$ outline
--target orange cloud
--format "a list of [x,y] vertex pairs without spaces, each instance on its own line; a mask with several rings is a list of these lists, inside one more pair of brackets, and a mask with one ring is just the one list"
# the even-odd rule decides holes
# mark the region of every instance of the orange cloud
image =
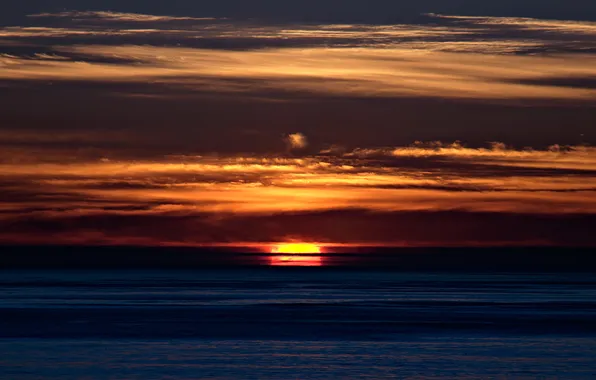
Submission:
[[[31,15],[36,19],[55,18],[73,23],[60,26],[8,27],[0,28],[0,39],[20,39],[25,44],[40,37],[51,37],[57,41],[51,52],[30,56],[0,55],[0,79],[86,81],[163,84],[188,89],[208,88],[217,92],[257,92],[267,89],[315,92],[335,95],[381,97],[420,96],[450,98],[503,100],[569,100],[594,102],[596,91],[593,87],[572,84],[596,76],[596,58],[589,54],[596,46],[592,40],[576,36],[596,36],[594,23],[513,18],[477,17],[431,15],[435,22],[423,25],[275,25],[252,23],[223,23],[213,19],[91,11]],[[193,44],[204,39],[253,41],[258,48],[231,50],[148,46],[144,37],[173,37]],[[120,46],[94,45],[96,37],[142,37],[137,45]],[[114,21],[152,26],[140,28],[132,26],[114,27]],[[174,23],[175,27],[163,28],[162,22]],[[266,41],[283,41],[285,48]],[[523,31],[542,32],[524,37]],[[304,39],[321,42],[304,44]],[[81,41],[73,45],[72,36]],[[252,81],[250,85],[242,84],[247,80]]]
[[[154,151],[144,155],[132,151],[151,145],[142,134],[108,129],[87,133],[74,128],[31,133],[12,125],[0,137],[0,239],[53,231],[62,236],[75,229],[76,235],[65,240],[79,242],[220,242],[224,240],[261,241],[295,232],[299,236],[342,238],[367,241],[423,239],[431,232],[441,241],[499,241],[548,241],[568,219],[574,223],[558,241],[587,241],[580,229],[590,224],[596,212],[596,147],[555,145],[545,150],[511,148],[500,142],[484,148],[465,147],[462,143],[418,142],[411,146],[363,147],[353,150],[332,147],[312,156],[306,148],[309,142],[302,132],[283,135],[289,150],[296,150],[293,158],[278,156],[173,155],[157,159]],[[436,16],[435,25],[276,25],[220,23],[215,20],[105,12],[68,12],[31,16],[38,20],[51,17],[62,26],[0,27],[0,45],[35,45],[50,38],[57,43],[37,54],[0,54],[0,78],[7,87],[30,83],[75,85],[92,83],[121,96],[170,96],[178,90],[193,93],[254,95],[272,102],[301,100],[276,97],[279,92],[357,98],[441,98],[521,105],[565,101],[591,108],[596,100],[596,88],[589,79],[596,77],[596,58],[588,53],[593,49],[594,24],[524,19]],[[174,37],[195,48],[145,44],[149,35],[154,42]],[[205,49],[214,41],[235,42],[240,49]],[[535,235],[524,235],[525,223],[515,224],[516,217],[538,225]],[[457,214],[466,227],[444,227],[440,224]],[[128,85],[142,85],[158,91],[133,93]],[[322,137],[306,129],[315,147]],[[510,234],[502,238],[494,231],[495,224]],[[420,219],[413,226],[399,215]],[[174,143],[159,152],[178,152]],[[131,139],[141,139],[140,148],[132,148]],[[122,35],[131,45],[118,45]],[[478,224],[476,218],[486,218],[492,221]],[[163,221],[174,221],[171,231]],[[509,29],[523,34],[509,35]]]
[[215,18],[203,18],[153,15],[134,13],[128,13],[105,11],[64,11],[66,12],[52,13],[42,13],[29,15],[30,18],[65,18],[71,20],[91,20],[114,21],[152,22],[161,21],[192,21],[215,20]]
[[443,15],[430,13],[428,16],[441,19],[454,20],[466,25],[496,26],[509,27],[516,27],[527,30],[564,33],[581,33],[593,36],[596,36],[596,22],[585,21],[555,20],[515,17],[499,17]]
[[[299,158],[263,157],[190,157],[157,161],[109,161],[61,163],[7,163],[0,165],[0,178],[14,185],[3,188],[10,194],[1,204],[9,216],[18,214],[19,208],[53,206],[56,214],[85,214],[108,213],[139,214],[184,214],[200,212],[219,213],[266,213],[317,211],[340,209],[366,209],[374,212],[389,211],[443,211],[456,210],[474,212],[555,214],[596,214],[596,153],[593,148],[577,147],[562,151],[510,150],[497,143],[487,149],[475,149],[454,145],[433,143],[431,148],[418,144],[411,147],[351,152],[343,156],[315,156]],[[25,194],[33,188],[40,192],[35,196],[15,199],[16,194]],[[373,154],[386,154],[373,159]],[[399,161],[406,156],[409,161]]]
[[399,49],[276,49],[256,51],[226,51],[138,46],[78,46],[61,50],[70,54],[80,54],[139,63],[135,65],[125,64],[79,62],[54,59],[33,60],[7,56],[0,58],[0,79],[19,79],[140,82],[155,81],[190,88],[207,84],[218,91],[252,91],[259,88],[236,87],[226,79],[254,79],[261,82],[261,89],[267,87],[348,95],[373,96],[424,96],[458,98],[513,99],[566,99],[593,101],[596,97],[596,90],[588,88],[576,88],[548,84],[550,78],[576,78],[596,76],[596,57],[585,55],[550,57],[528,56],[494,56],[490,58],[476,54],[429,52]]
[[294,134],[289,134],[286,138],[286,143],[288,144],[288,148],[291,149],[302,149],[304,148],[309,144],[305,135],[300,133],[292,133]]

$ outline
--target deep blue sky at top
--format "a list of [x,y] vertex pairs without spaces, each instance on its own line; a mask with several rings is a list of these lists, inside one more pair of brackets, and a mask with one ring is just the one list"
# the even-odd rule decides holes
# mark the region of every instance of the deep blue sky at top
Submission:
[[215,1],[195,0],[24,0],[3,0],[0,13],[0,22],[5,23],[19,22],[25,14],[69,10],[105,10],[154,14],[248,18],[257,18],[282,21],[287,20],[309,22],[361,22],[380,23],[403,22],[422,13],[428,12],[467,15],[513,16],[562,19],[596,20],[596,1],[592,0],[412,0],[222,0]]

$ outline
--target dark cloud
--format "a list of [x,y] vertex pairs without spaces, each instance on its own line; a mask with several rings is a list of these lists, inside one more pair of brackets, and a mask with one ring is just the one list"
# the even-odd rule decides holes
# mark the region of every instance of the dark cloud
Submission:
[[[350,147],[408,144],[415,140],[464,140],[475,146],[495,139],[522,146],[594,143],[596,138],[589,126],[594,115],[592,76],[590,55],[570,55],[557,61],[548,55],[576,52],[590,53],[594,41],[592,23],[513,18],[423,17],[396,25],[347,24],[341,25],[232,20],[192,20],[173,17],[140,14],[140,7],[134,14],[110,13],[75,13],[67,17],[30,17],[29,26],[7,27],[0,30],[0,38],[12,43],[0,48],[5,67],[23,74],[5,75],[0,81],[5,96],[0,96],[0,129],[55,135],[57,129],[68,136],[67,129],[111,136],[116,128],[137,137],[106,140],[73,139],[55,148],[77,147],[87,151],[69,155],[100,158],[116,151],[118,155],[139,156],[206,152],[271,152],[280,150],[280,136],[300,131],[308,135],[312,150],[335,143]],[[304,74],[295,77],[287,68],[299,61],[294,52],[285,53],[287,48],[308,48],[319,55],[323,48],[404,48],[398,55],[367,58],[362,52],[351,54],[340,50],[337,57],[346,69],[358,64],[356,75],[333,75],[333,68],[319,66],[331,58],[322,56],[318,63],[302,68]],[[430,62],[420,61],[415,51],[458,52],[461,56],[438,56],[430,61],[449,63],[450,67],[427,67],[421,77],[417,73]],[[59,144],[55,141],[40,142],[41,138],[11,143],[33,151],[34,146],[46,149]],[[277,54],[255,58],[255,49],[275,48]],[[483,56],[507,55],[488,67]],[[205,68],[228,68],[221,73],[204,72]],[[371,74],[388,62],[383,75]],[[219,51],[193,57],[206,48]],[[397,79],[386,73],[408,71]],[[376,133],[361,134],[364,125]],[[278,69],[266,66],[281,59]],[[528,54],[527,61],[518,61],[516,56]],[[427,76],[442,78],[426,84]],[[512,67],[524,74],[509,74]],[[251,70],[270,72],[246,75]],[[477,60],[458,67],[472,57]],[[450,81],[453,75],[462,77],[457,81]],[[39,71],[51,74],[40,78]],[[171,70],[183,70],[174,76]],[[29,112],[33,102],[36,112]]]
[[[184,245],[228,243],[261,243],[299,239],[341,243],[412,245],[596,245],[591,232],[596,226],[596,162],[594,133],[596,25],[592,22],[527,18],[528,2],[508,12],[501,3],[468,6],[428,0],[422,4],[387,2],[368,14],[357,1],[302,3],[296,14],[284,13],[299,6],[276,2],[239,3],[225,16],[212,4],[197,12],[150,2],[116,6],[111,10],[38,4],[27,11],[33,16],[0,28],[0,184],[0,243]],[[487,17],[419,15],[420,11],[452,14],[473,14],[475,9],[486,9]],[[542,2],[543,17],[549,9],[562,9],[553,2]],[[383,16],[379,9],[406,10],[404,14]],[[252,13],[262,16],[259,20],[246,19]]]
[[596,89],[596,77],[563,77],[559,78],[536,79],[526,80],[522,80],[518,82],[529,84],[547,86],[558,86],[562,87],[575,88]]
[[105,10],[164,15],[177,15],[187,17],[233,17],[270,19],[275,20],[292,20],[314,22],[401,22],[405,19],[416,19],[420,13],[432,12],[454,14],[533,17],[579,19],[596,19],[596,5],[590,0],[527,0],[523,1],[511,0],[473,2],[457,0],[421,0],[416,2],[388,0],[307,0],[295,1],[259,0],[247,2],[242,0],[224,0],[206,3],[189,0],[181,0],[168,2],[148,0],[128,0],[124,2],[117,0],[55,0],[51,2],[40,0],[29,0],[25,2],[14,2],[5,8],[0,21],[14,20],[27,14],[47,12],[62,12],[66,9],[83,11],[94,10]]
[[[277,22],[262,20],[222,19],[201,19],[132,13],[104,12],[61,12],[33,15],[21,25],[0,28],[0,39],[10,40],[11,44],[3,49],[8,54],[32,54],[52,51],[51,45],[138,45],[177,46],[205,49],[244,50],[266,48],[303,48],[308,47],[343,48],[366,47],[397,48],[451,52],[486,53],[491,54],[586,53],[595,52],[596,22],[587,22],[517,18],[447,16],[431,14],[412,20],[380,25],[353,23],[349,24]],[[23,48],[18,48],[18,42],[22,42]]]
[[271,215],[227,215],[151,216],[129,215],[96,215],[65,218],[31,218],[27,220],[4,225],[0,240],[5,243],[19,242],[18,236],[29,236],[27,243],[49,243],[66,244],[75,242],[121,244],[144,241],[149,245],[176,244],[186,245],[220,243],[258,243],[284,241],[290,238],[300,238],[323,242],[337,242],[365,244],[382,243],[413,246],[424,245],[438,246],[461,245],[544,245],[591,246],[595,243],[588,227],[596,227],[596,218],[590,215],[574,216],[550,216],[526,214],[447,212],[372,212],[357,210],[339,210],[313,213],[283,213]]

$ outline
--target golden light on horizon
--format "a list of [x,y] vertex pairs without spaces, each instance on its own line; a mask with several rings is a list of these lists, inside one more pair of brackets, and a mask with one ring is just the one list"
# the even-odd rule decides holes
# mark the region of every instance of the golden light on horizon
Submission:
[[269,262],[270,266],[287,266],[318,267],[323,265],[322,256],[317,256],[291,255],[283,256],[271,256]]
[[275,266],[322,266],[322,256],[316,255],[322,253],[321,247],[319,245],[311,243],[283,243],[275,246],[271,249],[271,253],[276,255],[270,256],[270,265]]
[[272,248],[271,253],[297,254],[314,254],[321,253],[321,247],[316,244],[310,243],[283,243],[285,244],[280,244]]

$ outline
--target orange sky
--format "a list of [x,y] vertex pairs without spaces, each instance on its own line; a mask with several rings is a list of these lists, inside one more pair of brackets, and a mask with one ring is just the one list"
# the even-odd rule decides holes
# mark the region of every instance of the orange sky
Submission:
[[[271,157],[189,157],[158,161],[110,161],[62,163],[7,163],[0,165],[0,174],[4,181],[0,220],[11,223],[33,219],[62,221],[86,219],[145,218],[182,219],[187,224],[194,216],[225,232],[227,221],[237,218],[274,219],[281,215],[288,218],[287,226],[279,226],[271,235],[255,240],[281,241],[294,235],[290,214],[305,215],[343,210],[349,214],[352,210],[366,213],[371,217],[385,214],[416,213],[420,215],[450,213],[521,215],[530,215],[547,220],[552,217],[586,218],[596,213],[596,155],[592,148],[573,147],[566,151],[517,151],[500,147],[470,149],[455,145],[440,147],[418,146],[377,150],[362,150],[335,155],[328,154],[297,158]],[[195,235],[178,237],[169,243],[219,243],[217,238],[202,235],[199,227]],[[221,242],[254,240],[243,231],[230,231]],[[67,230],[57,235],[53,234],[51,239],[72,238]],[[428,231],[429,240],[414,244],[434,244],[433,231]],[[13,234],[5,231],[0,237],[10,241]],[[385,241],[367,240],[364,234],[362,239],[369,243],[385,243]],[[349,235],[339,242],[354,242]],[[100,242],[105,230],[98,228]],[[138,238],[137,233],[122,238]],[[394,238],[387,233],[387,244]],[[149,241],[155,237],[148,234]]]
[[333,244],[438,245],[596,245],[591,229],[596,226],[596,144],[595,27],[593,22],[515,18],[425,15],[427,23],[394,25],[285,23],[108,12],[70,12],[31,15],[21,24],[0,27],[0,177],[0,243],[140,244],[144,245],[257,244],[302,240]]

